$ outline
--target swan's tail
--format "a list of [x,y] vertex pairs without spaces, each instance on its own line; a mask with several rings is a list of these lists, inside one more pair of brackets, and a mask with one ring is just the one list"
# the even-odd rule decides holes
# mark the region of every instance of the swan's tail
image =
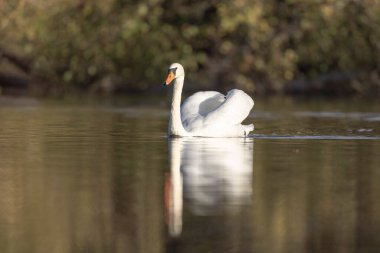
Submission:
[[254,125],[252,124],[248,125],[245,125],[244,128],[244,136],[248,136],[249,133],[254,130]]

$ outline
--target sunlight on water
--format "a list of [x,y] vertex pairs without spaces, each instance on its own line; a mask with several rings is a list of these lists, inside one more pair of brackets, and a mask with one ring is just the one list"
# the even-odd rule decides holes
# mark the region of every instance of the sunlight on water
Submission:
[[361,107],[361,112],[332,104],[331,113],[324,107],[303,104],[295,106],[287,105],[288,111],[273,110],[273,104],[260,103],[248,120],[254,122],[257,129],[250,138],[180,138],[168,139],[166,135],[168,116],[166,109],[134,106],[90,105],[85,106],[40,104],[0,107],[0,252],[13,253],[141,252],[269,252],[273,253],[334,252],[380,252],[380,155],[380,122],[372,119],[378,116],[372,107]]

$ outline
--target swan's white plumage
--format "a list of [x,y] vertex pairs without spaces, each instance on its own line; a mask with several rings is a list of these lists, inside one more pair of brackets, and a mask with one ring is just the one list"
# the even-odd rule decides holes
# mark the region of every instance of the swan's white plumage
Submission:
[[220,106],[215,109],[207,114],[204,119],[204,124],[206,125],[219,124],[227,126],[233,126],[241,123],[249,114],[254,104],[253,100],[246,93],[242,91],[237,89],[233,89],[227,93],[226,97],[224,102],[220,104]]
[[206,91],[202,92],[198,92],[187,98],[183,103],[181,107],[181,115],[182,123],[184,124],[185,128],[191,125],[193,121],[200,117],[202,118],[220,106],[225,100],[225,96],[219,92],[213,91]]
[[242,121],[248,116],[254,104],[252,98],[243,91],[236,89],[229,91],[226,96],[218,92],[214,91],[197,92],[185,100],[181,107],[180,105],[181,95],[184,79],[184,71],[182,65],[175,63],[169,67],[169,71],[175,69],[175,74],[171,114],[169,125],[169,135],[188,136],[217,137],[240,137],[247,136],[249,132],[254,130],[253,124],[247,125],[241,125]]

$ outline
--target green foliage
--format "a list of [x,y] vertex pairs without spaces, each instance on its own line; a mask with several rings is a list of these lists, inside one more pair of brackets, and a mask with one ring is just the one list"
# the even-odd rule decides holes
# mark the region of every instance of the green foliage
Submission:
[[67,88],[76,87],[84,90],[105,76],[114,75],[121,77],[126,88],[144,90],[161,82],[167,64],[176,61],[183,63],[191,79],[221,89],[236,86],[251,92],[282,92],[286,86],[299,79],[315,79],[330,73],[349,73],[354,80],[365,80],[354,88],[363,91],[373,83],[379,86],[380,36],[380,0],[328,0],[324,1],[310,0],[272,0],[206,1],[172,0],[167,1],[153,0],[138,1],[134,0],[99,0],[85,1],[65,0],[58,3],[52,0],[31,2],[19,0],[12,5],[2,4],[3,13],[8,13],[8,19],[0,19],[0,32],[4,35],[1,44],[33,59],[33,73]]
[[251,83],[257,76],[259,81],[253,85],[259,89],[261,85],[267,85],[261,90],[268,90],[281,91],[286,83],[299,78],[317,78],[322,74],[338,72],[339,73],[351,73],[359,77],[374,72],[378,77],[380,46],[380,1],[352,1],[348,0],[332,1],[308,1],[296,0],[280,1],[273,0],[269,1],[240,1],[235,5],[226,4],[221,7],[222,27],[233,46],[231,50],[237,51],[239,56],[235,58],[236,64],[240,64],[238,75],[243,76],[242,80]]

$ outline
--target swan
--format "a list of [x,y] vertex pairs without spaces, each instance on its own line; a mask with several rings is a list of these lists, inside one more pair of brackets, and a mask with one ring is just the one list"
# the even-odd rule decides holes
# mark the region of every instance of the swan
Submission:
[[183,87],[185,75],[184,69],[182,65],[178,63],[174,63],[169,66],[167,77],[164,83],[165,87],[173,83],[173,91],[170,114],[169,127],[168,132],[169,136],[174,136],[183,137],[187,136],[202,137],[246,137],[254,128],[254,124],[246,125],[240,124],[249,114],[254,104],[253,99],[243,91],[236,89],[230,90],[226,96],[216,91],[207,91],[197,92],[185,100],[181,107],[181,95]]

